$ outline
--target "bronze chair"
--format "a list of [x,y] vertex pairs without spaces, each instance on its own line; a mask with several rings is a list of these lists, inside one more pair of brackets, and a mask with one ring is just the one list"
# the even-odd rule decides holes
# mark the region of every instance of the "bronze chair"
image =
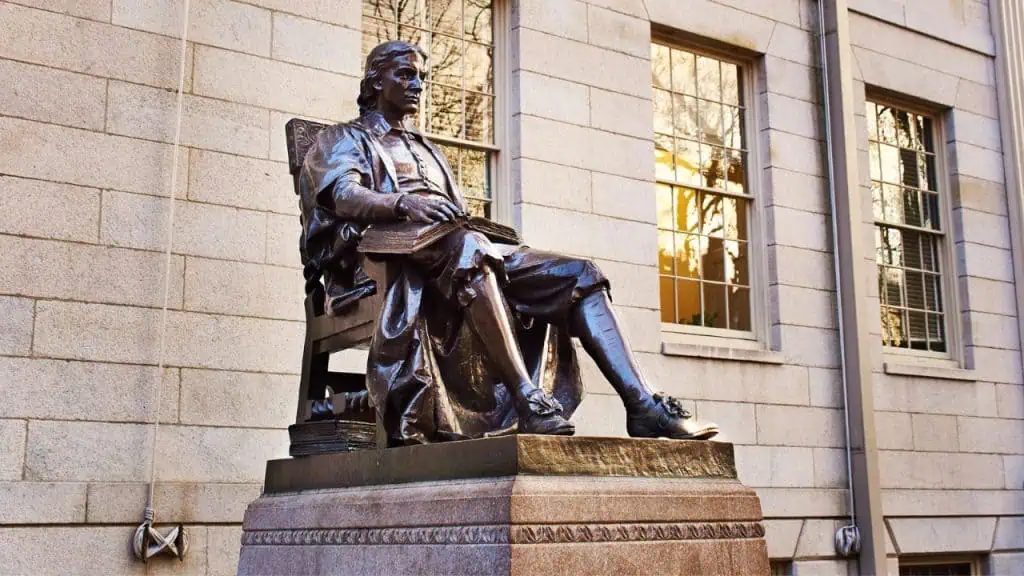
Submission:
[[[328,367],[331,354],[367,344],[374,331],[385,292],[386,270],[383,264],[366,261],[363,266],[375,286],[368,290],[369,294],[350,305],[340,315],[328,316],[325,312],[326,295],[320,271],[308,266],[304,267],[306,329],[296,421],[289,429],[291,443],[290,454],[294,456],[372,448],[376,446],[375,410],[370,406],[363,374],[331,372]],[[299,175],[307,152],[324,124],[293,118],[285,126],[290,172],[293,176],[294,192],[299,195]]]

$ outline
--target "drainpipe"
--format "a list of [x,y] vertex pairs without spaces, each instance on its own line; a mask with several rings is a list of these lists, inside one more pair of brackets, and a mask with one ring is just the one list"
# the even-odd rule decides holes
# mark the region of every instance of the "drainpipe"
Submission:
[[860,574],[885,574],[887,568],[877,451],[874,431],[873,384],[870,357],[870,334],[865,319],[878,316],[859,312],[866,302],[867,288],[858,272],[865,251],[862,243],[856,130],[852,51],[850,47],[847,0],[818,0],[821,80],[832,226],[833,251],[844,409],[847,443],[848,500],[850,522],[835,533],[836,554],[849,558],[858,557]]

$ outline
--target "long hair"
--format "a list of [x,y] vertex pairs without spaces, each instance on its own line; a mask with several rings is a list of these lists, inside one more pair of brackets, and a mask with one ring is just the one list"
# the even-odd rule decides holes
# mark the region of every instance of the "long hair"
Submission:
[[427,60],[427,54],[420,46],[396,40],[382,43],[373,48],[367,56],[364,76],[360,84],[360,93],[357,101],[360,115],[376,109],[379,91],[373,87],[384,69],[393,59],[406,54],[415,53],[419,54],[423,60]]

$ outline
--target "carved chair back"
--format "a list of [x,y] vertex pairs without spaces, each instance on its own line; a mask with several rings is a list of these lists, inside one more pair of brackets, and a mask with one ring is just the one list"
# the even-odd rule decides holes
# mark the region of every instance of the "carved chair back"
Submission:
[[[378,285],[376,293],[360,300],[339,315],[329,317],[325,313],[326,294],[321,278],[322,272],[309,265],[304,266],[306,331],[296,422],[299,426],[311,421],[336,417],[343,410],[345,418],[367,422],[373,420],[373,412],[366,406],[365,375],[333,372],[328,369],[329,354],[366,344],[372,336],[383,300],[386,272],[382,266],[366,260],[364,266],[368,274]],[[293,178],[294,193],[298,195],[300,174],[307,153],[315,141],[316,134],[326,125],[293,117],[285,126],[289,171]],[[333,412],[324,401],[328,388],[334,393],[334,403],[342,402],[343,406],[334,406]],[[296,444],[293,433],[292,451],[295,456]]]

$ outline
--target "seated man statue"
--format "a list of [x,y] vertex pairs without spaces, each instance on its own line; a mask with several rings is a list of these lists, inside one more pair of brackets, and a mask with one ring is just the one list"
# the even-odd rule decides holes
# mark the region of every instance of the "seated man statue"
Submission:
[[[592,262],[502,242],[463,226],[410,254],[388,256],[390,275],[379,320],[369,350],[367,388],[392,446],[480,437],[508,432],[571,435],[575,429],[568,419],[581,400],[583,390],[571,337],[576,337],[623,400],[630,436],[704,440],[718,433],[715,424],[698,423],[676,399],[650,389],[610,307],[609,282]],[[327,314],[343,314],[351,295],[367,286],[357,245],[368,225],[407,220],[411,224],[460,220],[467,206],[442,151],[409,125],[419,109],[427,55],[417,46],[395,40],[377,46],[368,55],[358,103],[361,115],[351,122],[322,128],[305,158],[299,183],[303,230],[300,244],[303,262],[322,273],[328,298]]]

